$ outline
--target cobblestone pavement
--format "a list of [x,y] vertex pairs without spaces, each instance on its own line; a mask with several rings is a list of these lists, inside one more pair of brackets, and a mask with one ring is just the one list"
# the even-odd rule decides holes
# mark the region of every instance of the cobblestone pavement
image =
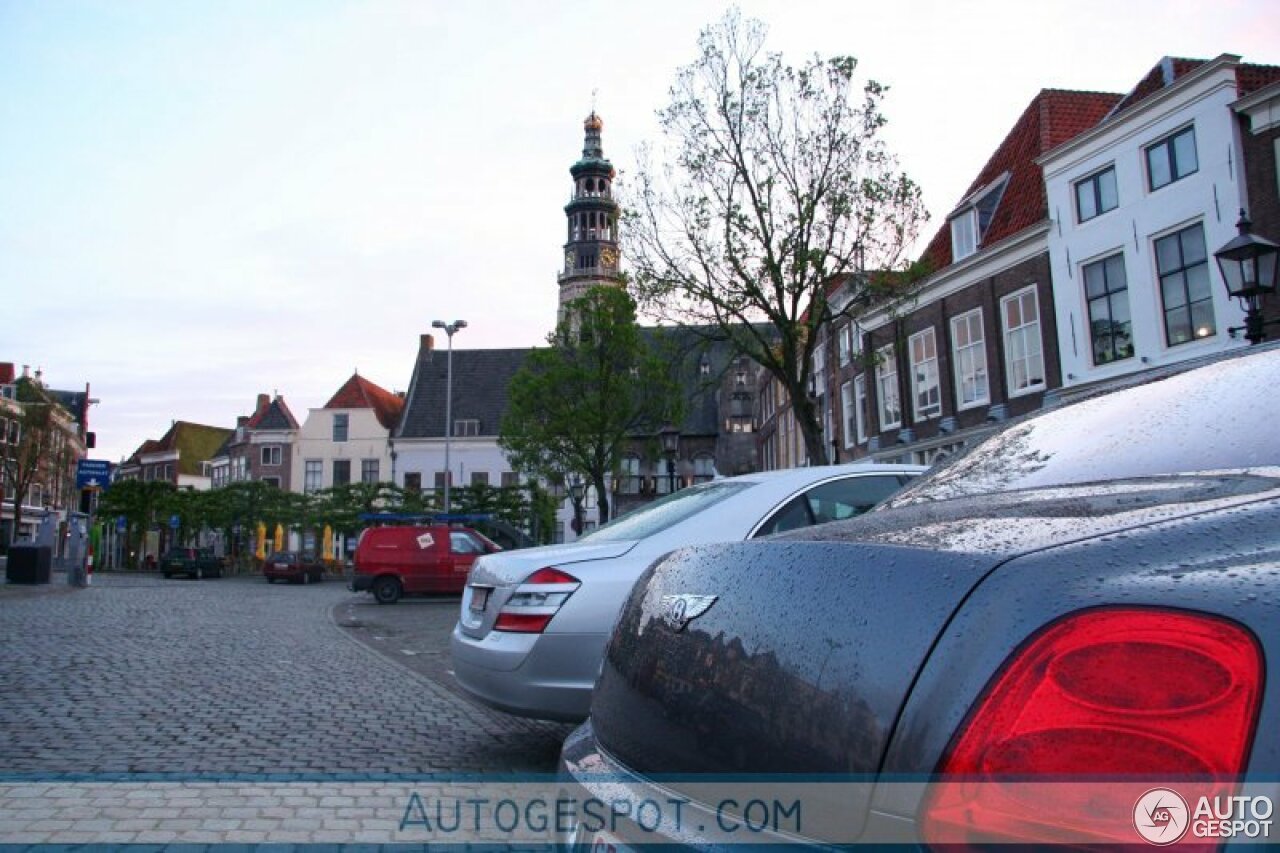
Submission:
[[351,637],[465,699],[467,694],[457,685],[451,666],[449,638],[458,617],[461,596],[437,596],[405,597],[394,606],[378,605],[369,594],[358,594],[341,600],[332,610],[332,619]]
[[[99,574],[90,588],[57,594],[5,594],[0,605],[0,772],[15,774],[171,773],[202,776],[225,774],[386,774],[550,772],[569,727],[520,719],[476,706],[432,680],[447,676],[447,635],[457,603],[409,601],[382,609],[334,581],[316,585],[265,584],[261,579],[164,580],[156,576]],[[382,655],[361,645],[356,638],[382,648]]]

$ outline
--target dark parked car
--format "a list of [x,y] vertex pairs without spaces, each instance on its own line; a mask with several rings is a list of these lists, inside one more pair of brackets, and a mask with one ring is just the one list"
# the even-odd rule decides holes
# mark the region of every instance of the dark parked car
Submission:
[[269,583],[273,583],[277,580],[285,580],[307,584],[319,582],[323,579],[323,566],[312,554],[293,551],[282,551],[269,554],[263,564],[263,573]]
[[166,579],[176,575],[184,575],[194,579],[220,577],[222,572],[222,561],[214,555],[211,548],[175,547],[169,549],[160,561],[160,570]]
[[[1209,843],[1258,830],[1280,791],[1280,453],[1280,349],[1268,347],[1094,396],[1009,425],[860,518],[746,543],[685,549],[658,561],[638,583],[616,626],[594,694],[590,720],[568,738],[561,759],[572,797],[627,798],[633,819],[581,814],[565,839],[577,846],[612,847],[675,841],[702,847],[743,840],[818,843],[1165,843],[1178,837]],[[780,785],[788,780],[813,786],[779,800]],[[634,806],[648,799],[660,805],[645,817]],[[1262,792],[1272,801],[1227,799]],[[1262,787],[1238,788],[1246,773]]]

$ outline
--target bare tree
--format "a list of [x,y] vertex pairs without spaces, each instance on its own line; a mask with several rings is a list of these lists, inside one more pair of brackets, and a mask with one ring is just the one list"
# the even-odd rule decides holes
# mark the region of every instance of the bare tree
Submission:
[[13,531],[15,540],[20,533],[24,506],[34,485],[41,482],[53,497],[66,493],[69,488],[67,481],[74,456],[67,442],[67,426],[62,423],[70,418],[53,399],[35,382],[23,378],[18,380],[16,399],[19,409],[10,420],[10,434],[0,461],[8,490],[6,496],[13,501]]
[[875,82],[855,83],[856,59],[814,57],[798,68],[787,65],[779,54],[764,51],[766,26],[732,12],[700,35],[698,60],[678,72],[668,107],[658,111],[665,145],[644,148],[623,234],[632,271],[630,288],[644,312],[659,319],[708,327],[759,363],[787,392],[811,460],[825,459],[820,421],[810,390],[812,356],[823,326],[834,318],[833,303],[862,308],[874,300],[892,310],[921,274],[905,257],[926,218],[919,189],[898,167],[880,135],[885,122],[880,106],[886,88]]

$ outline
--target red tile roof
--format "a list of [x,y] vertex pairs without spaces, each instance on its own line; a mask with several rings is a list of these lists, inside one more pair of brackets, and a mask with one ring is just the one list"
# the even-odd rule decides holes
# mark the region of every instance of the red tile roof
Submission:
[[1236,68],[1237,94],[1241,97],[1280,81],[1280,66],[1242,64]]
[[[1208,63],[1208,60],[1189,58],[1165,57],[1151,69],[1111,112],[1112,116],[1122,113],[1163,89],[1175,83],[1187,74]],[[1238,96],[1243,96],[1280,80],[1280,67],[1254,64],[1238,64],[1235,69]]]
[[[1007,172],[1010,176],[1002,197],[978,248],[997,242],[1047,218],[1047,202],[1041,168],[1034,162],[1037,157],[1096,125],[1123,98],[1119,94],[1045,89],[1041,91],[1029,105],[966,191],[965,198],[992,182]],[[950,222],[944,222],[922,254],[935,270],[951,265]]]
[[12,384],[15,380],[15,367],[13,363],[0,363],[0,384]]
[[296,419],[282,397],[277,395],[275,399],[258,408],[250,418],[246,426],[252,429],[264,428],[269,429],[297,429],[299,425]]
[[329,409],[350,408],[371,408],[384,428],[394,429],[404,405],[404,399],[363,378],[357,373],[352,376],[335,394],[323,408]]
[[1188,73],[1205,64],[1207,60],[1169,57],[1163,57],[1112,110],[1111,115],[1116,115],[1129,109],[1164,88],[1170,85]]

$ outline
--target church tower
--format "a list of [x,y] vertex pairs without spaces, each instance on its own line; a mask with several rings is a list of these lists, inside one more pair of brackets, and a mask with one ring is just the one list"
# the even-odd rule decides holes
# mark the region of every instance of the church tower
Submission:
[[582,296],[589,288],[600,285],[621,285],[618,233],[619,207],[613,198],[612,185],[616,173],[611,163],[604,157],[601,142],[602,119],[593,110],[584,123],[585,139],[582,157],[570,169],[574,184],[570,202],[564,207],[567,218],[567,238],[563,271],[559,276],[559,315],[563,317],[567,303]]

